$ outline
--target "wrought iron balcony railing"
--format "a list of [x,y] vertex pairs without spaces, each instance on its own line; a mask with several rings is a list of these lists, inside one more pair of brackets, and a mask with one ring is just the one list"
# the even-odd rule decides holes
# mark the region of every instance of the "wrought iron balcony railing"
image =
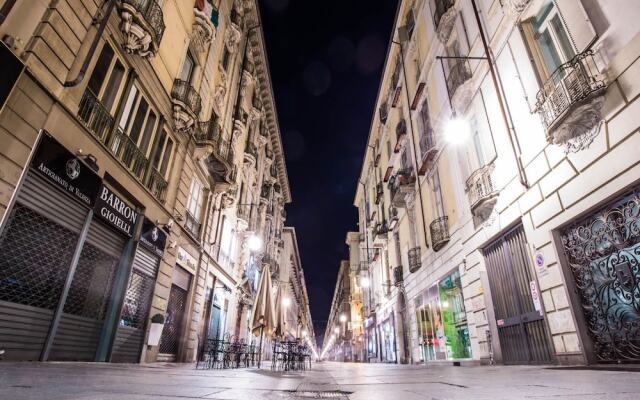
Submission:
[[407,205],[405,199],[406,195],[414,190],[415,177],[411,168],[406,168],[401,170],[390,178],[388,185],[390,191],[392,204],[396,207],[403,207]]
[[377,184],[376,185],[375,204],[379,204],[383,196],[383,187],[382,183],[379,183]]
[[420,247],[417,247],[413,248],[408,251],[409,271],[413,273],[419,269],[420,269],[421,265],[421,252]]
[[398,211],[396,207],[390,205],[389,210],[389,228],[390,230],[394,229],[397,224],[399,220]]
[[447,82],[447,87],[449,92],[449,96],[453,97],[457,89],[469,80],[472,76],[470,67],[468,61],[463,59],[459,59],[455,60],[449,60],[453,62],[450,67],[446,82]]
[[255,144],[251,142],[249,142],[246,144],[245,151],[245,155],[249,155],[250,156],[255,160],[257,160],[258,156],[258,153],[257,148]]
[[100,101],[88,88],[84,93],[79,105],[78,116],[84,123],[87,129],[146,187],[147,187],[158,200],[164,201],[168,184],[162,175],[152,167],[144,154],[138,147],[136,143],[118,127],[114,126],[114,119]]
[[190,114],[197,118],[201,110],[201,98],[198,92],[189,82],[179,79],[175,79],[174,82],[171,94],[172,99],[185,107]]
[[478,210],[483,214],[485,206],[491,207],[495,204],[498,192],[493,180],[492,176],[495,164],[491,163],[473,172],[466,181],[466,190],[470,202],[471,210],[475,215],[479,215]]
[[407,136],[407,129],[406,122],[404,118],[403,118],[397,123],[396,128],[396,142],[394,150],[395,154],[396,153],[400,152]]
[[448,216],[443,216],[438,218],[431,222],[430,227],[430,233],[432,245],[434,251],[438,251],[448,243],[450,239],[449,229],[448,222]]
[[456,0],[435,0],[434,22],[437,29],[443,16],[454,4]]
[[429,171],[433,166],[438,153],[432,129],[421,133],[419,144],[421,155],[421,162],[419,171],[419,175],[423,175]]
[[385,239],[387,234],[389,230],[388,224],[386,220],[381,220],[383,221],[379,223],[375,226],[373,234],[376,239]]
[[400,286],[403,282],[403,267],[401,266],[396,266],[393,271],[394,280],[394,284],[397,286]]
[[222,143],[222,130],[220,125],[217,121],[213,121],[203,121],[199,122],[197,128],[195,132],[195,137],[196,145],[202,146],[210,145],[217,149]]
[[588,50],[577,55],[569,61],[563,64],[550,76],[536,96],[536,110],[540,116],[547,131],[547,137],[549,141],[557,142],[553,136],[554,130],[572,111],[600,94],[604,93],[606,86],[604,81],[596,66],[592,51]]
[[184,228],[195,237],[197,238],[199,236],[201,225],[197,218],[190,213],[192,212],[186,211],[186,215],[185,219]]
[[[123,22],[121,25],[125,38],[124,48],[127,52],[140,54],[145,57],[152,56],[157,53],[165,29],[162,8],[156,0],[121,0],[120,5],[120,11]],[[150,35],[151,41],[147,40],[146,34]]]

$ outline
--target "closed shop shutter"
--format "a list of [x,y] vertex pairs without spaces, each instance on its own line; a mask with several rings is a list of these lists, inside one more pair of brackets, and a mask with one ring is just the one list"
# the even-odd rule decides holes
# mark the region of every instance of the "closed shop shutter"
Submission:
[[21,188],[17,199],[9,214],[6,226],[0,234],[0,344],[6,349],[4,360],[37,360],[41,353],[55,309],[62,292],[73,254],[88,208],[75,201],[34,173],[29,171]]
[[119,263],[125,242],[124,237],[108,227],[98,219],[94,218],[88,232],[87,239],[84,244],[64,308],[59,327],[54,340],[49,360],[93,361],[94,359],[112,289],[114,276]]
[[125,362],[134,363],[139,361],[144,339],[145,330],[152,299],[153,290],[159,265],[160,259],[145,248],[139,246],[133,262],[133,268],[125,296],[119,325],[114,342],[111,359],[112,362]]

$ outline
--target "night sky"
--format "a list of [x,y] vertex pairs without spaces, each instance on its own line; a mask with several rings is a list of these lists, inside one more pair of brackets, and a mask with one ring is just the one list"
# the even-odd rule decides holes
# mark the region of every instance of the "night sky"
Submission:
[[340,261],[349,255],[345,241],[346,231],[357,230],[357,209],[352,205],[372,117],[374,105],[397,5],[395,0],[352,0],[330,1],[294,0],[261,0],[262,19],[291,189],[293,202],[287,206],[287,225],[296,227],[316,336],[321,339],[329,312]]

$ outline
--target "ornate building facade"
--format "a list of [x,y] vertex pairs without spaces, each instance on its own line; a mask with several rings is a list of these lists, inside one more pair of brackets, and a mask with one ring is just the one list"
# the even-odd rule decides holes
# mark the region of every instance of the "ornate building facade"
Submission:
[[[186,1],[167,0],[39,1],[31,2],[4,2],[0,28],[2,60],[9,76],[0,98],[0,253],[0,326],[6,360],[69,360],[139,362],[168,361],[194,361],[205,339],[225,336],[251,340],[249,321],[254,296],[263,266],[269,264],[275,278],[292,262],[284,253],[285,206],[291,199],[257,1],[206,0]],[[153,344],[149,334],[152,323],[162,322],[160,340]],[[301,279],[299,293],[307,294]],[[305,328],[313,336],[312,324]]]
[[633,1],[539,0],[403,0],[398,7],[354,203],[359,211],[359,243],[348,241],[360,250],[353,287],[363,289],[363,312],[354,318],[364,321],[361,337],[367,341],[367,360],[372,362],[431,363],[586,363],[638,361],[637,296],[640,278],[636,253],[640,172],[637,150],[640,139],[637,114],[639,88],[635,72],[640,51],[640,33],[634,21],[640,14],[640,5]]

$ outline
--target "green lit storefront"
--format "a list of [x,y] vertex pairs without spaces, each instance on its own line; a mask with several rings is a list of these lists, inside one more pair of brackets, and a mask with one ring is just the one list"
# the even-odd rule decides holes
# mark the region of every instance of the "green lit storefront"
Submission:
[[419,341],[421,352],[420,358],[424,362],[446,360],[466,359],[471,358],[471,346],[470,342],[460,276],[458,270],[452,272],[418,296],[416,300],[416,315]]

